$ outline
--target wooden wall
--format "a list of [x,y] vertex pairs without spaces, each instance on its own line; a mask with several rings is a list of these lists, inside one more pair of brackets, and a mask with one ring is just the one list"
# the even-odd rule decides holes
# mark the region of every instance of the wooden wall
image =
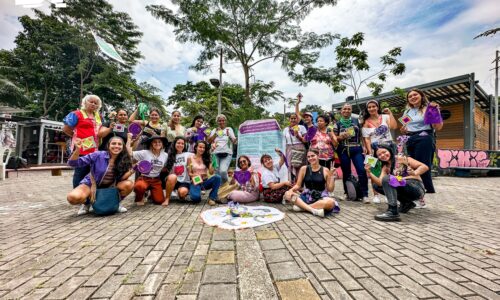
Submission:
[[488,150],[489,148],[489,115],[485,112],[481,110],[478,106],[476,106],[474,119],[475,125],[475,138],[474,147],[475,149]]

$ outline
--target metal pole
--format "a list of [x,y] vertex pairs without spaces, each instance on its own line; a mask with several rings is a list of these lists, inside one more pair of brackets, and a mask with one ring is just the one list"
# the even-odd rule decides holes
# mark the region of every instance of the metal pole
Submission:
[[495,64],[495,86],[494,107],[494,123],[493,121],[494,127],[494,150],[498,150],[499,148],[499,133],[498,129],[499,107],[498,95],[499,85],[499,62],[500,58],[499,55],[500,51],[498,50],[496,51]]
[[222,47],[220,50],[220,59],[219,78],[219,83],[220,83],[219,87],[218,96],[218,115],[222,114],[221,113],[221,104],[222,86],[222,79],[223,61],[223,56],[222,58],[223,52]]
[[283,120],[283,124],[286,124],[286,99],[284,99],[284,111]]

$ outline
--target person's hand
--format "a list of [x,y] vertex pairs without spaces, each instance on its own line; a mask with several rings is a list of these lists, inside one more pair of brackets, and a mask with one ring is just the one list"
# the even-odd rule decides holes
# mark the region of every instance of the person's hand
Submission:
[[282,156],[283,155],[282,151],[278,148],[275,148],[275,152],[279,155]]
[[362,148],[363,152],[364,155],[368,155],[369,154],[367,148],[363,146]]
[[292,187],[293,185],[291,182],[287,181],[283,182],[284,184],[284,186]]
[[388,108],[384,108],[382,111],[383,115],[384,114],[392,115],[392,111]]
[[74,141],[74,144],[75,150],[80,150],[78,149],[82,148],[82,140],[80,138],[76,138]]
[[110,120],[114,120],[116,118],[117,112],[115,111],[110,112],[108,115],[108,117]]
[[400,130],[402,134],[407,134],[408,132],[406,125],[405,125],[403,126],[402,126]]
[[333,161],[329,170],[329,173],[331,176],[335,176],[337,174],[336,169],[334,166],[334,165]]
[[369,174],[371,173],[371,168],[370,164],[365,164],[364,168],[365,168],[366,173]]
[[127,133],[127,139],[128,141],[132,141],[133,137],[133,134],[131,133]]
[[434,102],[430,102],[429,105],[430,106],[437,107],[435,108],[440,109],[440,105],[438,103]]
[[111,122],[109,126],[110,129],[113,129],[115,127],[116,123],[117,122]]

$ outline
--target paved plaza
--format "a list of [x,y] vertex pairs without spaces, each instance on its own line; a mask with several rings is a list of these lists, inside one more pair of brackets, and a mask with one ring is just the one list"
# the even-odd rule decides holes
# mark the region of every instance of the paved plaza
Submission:
[[[167,208],[150,204],[143,207],[134,207],[131,195],[124,201],[129,212],[108,217],[76,216],[77,208],[66,203],[65,196],[71,185],[71,172],[53,178],[48,172],[30,173],[26,172],[0,182],[0,299],[6,299],[259,299],[500,299],[500,178],[462,178],[438,177],[435,182],[439,194],[427,196],[429,209],[413,210],[398,223],[381,223],[373,220],[373,215],[384,210],[386,205],[341,202],[341,214],[322,219],[305,213],[296,213],[281,205],[273,205],[287,213],[284,220],[266,226],[237,231],[221,230],[202,224],[199,213],[211,207],[204,205],[191,205],[174,202]],[[336,193],[341,194],[341,185],[337,182]]]

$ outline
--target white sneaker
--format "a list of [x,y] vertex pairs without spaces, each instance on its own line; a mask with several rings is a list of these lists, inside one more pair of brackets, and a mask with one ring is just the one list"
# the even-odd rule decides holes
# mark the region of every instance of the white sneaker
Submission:
[[427,207],[426,203],[425,202],[424,198],[421,199],[417,200],[414,201],[414,202],[416,206],[414,207],[417,209],[426,209]]
[[379,195],[375,195],[372,199],[372,201],[371,199],[372,203],[377,204],[381,203],[381,201],[379,197],[377,196]]
[[321,217],[325,217],[324,210],[325,209],[313,209],[312,214],[313,212],[313,215]]
[[77,213],[77,215],[84,215],[88,213],[89,213],[90,207],[90,205],[82,204],[81,205]]
[[127,212],[127,209],[123,206],[121,205],[123,204],[120,204],[118,210],[119,213],[123,213]]
[[292,210],[296,212],[300,212],[304,210],[303,209],[296,205],[293,205]]
[[178,195],[177,190],[173,190],[175,191],[172,191],[171,196],[171,198],[178,198]]
[[369,198],[365,196],[364,198],[363,196],[362,202],[365,204],[369,204],[371,202]]

